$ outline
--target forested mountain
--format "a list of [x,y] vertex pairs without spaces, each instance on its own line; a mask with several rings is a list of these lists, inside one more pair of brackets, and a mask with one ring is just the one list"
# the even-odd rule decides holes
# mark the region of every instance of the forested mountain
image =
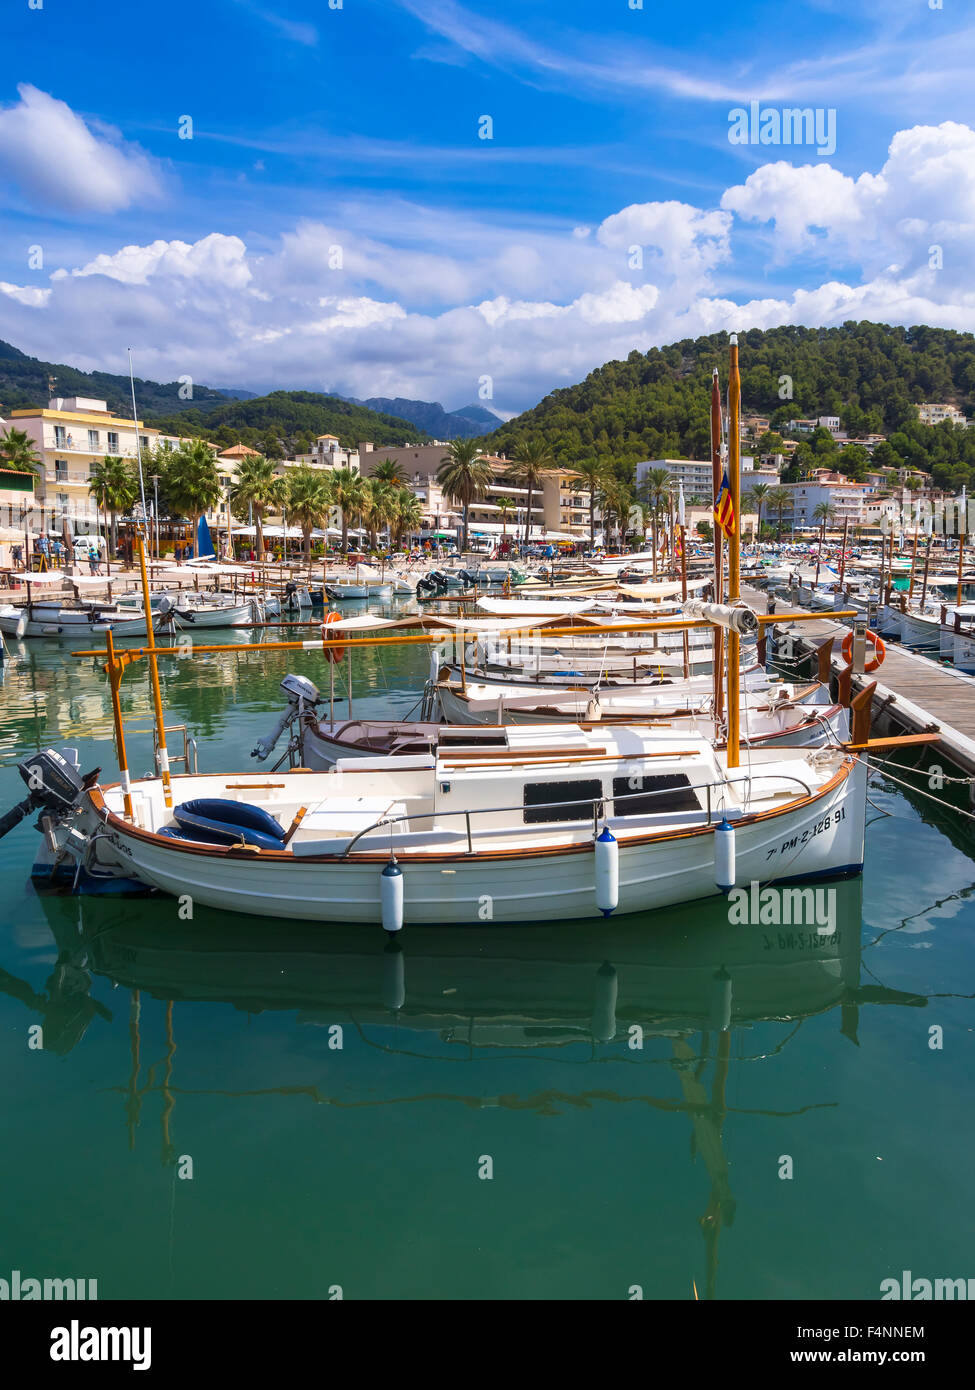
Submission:
[[[62,363],[55,364],[31,357],[0,339],[0,414],[32,407],[46,407],[50,396],[49,378],[55,377],[54,395],[66,398],[76,396],[105,400],[110,410],[131,417],[131,394],[129,377],[122,375],[97,371],[89,373]],[[228,400],[228,396],[217,389],[193,383],[193,400],[180,400],[180,382],[162,383],[135,377],[137,405],[141,415],[161,410],[171,414],[190,408],[205,411]]]
[[[923,401],[956,403],[968,416],[975,410],[975,335],[923,326],[904,328],[866,322],[849,322],[838,328],[818,329],[790,326],[739,334],[743,413],[770,416],[772,428],[786,434],[790,420],[835,413],[852,437],[869,433],[888,433],[891,442],[876,462],[905,463],[933,472],[939,484],[956,485],[975,475],[975,433],[948,425],[929,428],[918,424],[915,405]],[[718,366],[723,386],[727,383],[728,334],[719,332],[604,364],[576,386],[557,390],[489,436],[488,447],[511,454],[519,440],[532,433],[545,437],[559,461],[576,462],[589,457],[605,457],[622,477],[631,477],[636,461],[655,458],[708,458],[711,368]]]
[[435,438],[443,440],[478,437],[501,423],[500,417],[483,407],[473,404],[452,412],[447,412],[439,402],[428,402],[404,398],[388,398],[376,397],[363,400],[349,399],[362,406],[410,421]]
[[[354,447],[361,439],[391,445],[429,438],[415,423],[348,402],[336,396],[304,391],[277,391],[258,397],[243,391],[228,393],[193,382],[193,399],[180,400],[180,382],[164,384],[136,377],[135,382],[137,410],[146,423],[174,435],[203,437],[225,446],[240,442],[277,454],[309,449],[318,434],[335,433],[344,447]],[[0,414],[23,408],[47,406],[50,376],[55,378],[55,395],[67,398],[77,396],[105,400],[110,410],[131,418],[131,391],[128,377],[104,372],[85,372],[64,364],[53,364],[31,357],[0,339]]]
[[271,454],[306,452],[319,434],[337,435],[343,447],[353,447],[361,441],[371,440],[378,446],[424,441],[429,437],[414,424],[385,413],[378,413],[335,396],[307,391],[277,391],[248,400],[225,401],[205,411],[187,410],[176,416],[146,415],[147,421],[165,433],[200,436],[223,446],[241,442]]

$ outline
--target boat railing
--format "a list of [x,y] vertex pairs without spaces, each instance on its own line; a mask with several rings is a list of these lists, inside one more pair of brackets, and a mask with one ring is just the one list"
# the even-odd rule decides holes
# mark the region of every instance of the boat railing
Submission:
[[[355,834],[342,852],[340,859],[346,860],[359,841],[374,831],[386,829],[395,824],[423,820],[436,820],[464,816],[468,854],[474,854],[471,817],[520,812],[529,809],[534,812],[547,809],[590,806],[592,810],[593,840],[598,834],[599,821],[605,818],[605,802],[610,799],[615,806],[624,801],[670,795],[676,789],[670,787],[637,791],[610,798],[603,796],[592,798],[581,797],[572,802],[560,801],[533,804],[527,809],[524,804],[459,810],[436,809],[428,812],[409,812],[392,816],[384,816]],[[705,792],[705,804],[702,810],[702,822],[709,827],[719,812],[725,817],[728,808],[714,807],[712,793],[715,788],[725,789],[736,783],[749,783],[746,805],[750,797],[750,784],[755,779],[754,774],[746,773],[741,776],[724,778],[706,783],[690,783],[680,791]],[[797,785],[807,797],[812,795],[810,786],[794,774],[773,773],[764,775],[762,780],[790,782]]]

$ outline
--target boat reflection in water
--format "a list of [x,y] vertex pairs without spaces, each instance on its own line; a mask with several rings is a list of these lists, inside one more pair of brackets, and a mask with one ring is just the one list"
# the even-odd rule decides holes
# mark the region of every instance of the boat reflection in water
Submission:
[[[700,1221],[705,1243],[705,1275],[698,1296],[716,1296],[717,1244],[721,1228],[732,1225],[736,1204],[722,1141],[733,1031],[740,1033],[734,1061],[758,1062],[794,1043],[804,1020],[834,1011],[840,1034],[858,1046],[861,1008],[868,1005],[925,1006],[925,997],[861,983],[861,880],[836,884],[836,932],[825,936],[813,926],[729,926],[727,904],[699,903],[653,915],[567,929],[565,925],[465,930],[410,929],[394,939],[356,927],[323,929],[284,922],[233,922],[225,913],[198,908],[192,922],[177,922],[171,899],[139,899],[137,921],[130,901],[46,894],[42,900],[59,958],[43,993],[0,971],[0,990],[22,1000],[45,1025],[45,1048],[64,1054],[79,1043],[94,1019],[112,1017],[90,994],[94,975],[130,990],[131,1076],[120,1086],[132,1146],[140,1107],[153,1090],[163,1097],[163,1159],[174,1161],[169,1129],[179,1091],[173,1077],[179,1009],[197,1002],[226,1003],[243,1012],[295,1011],[295,1022],[351,1026],[368,1045],[421,1058],[427,1095],[430,1065],[440,1060],[504,1054],[542,1060],[545,1048],[578,1069],[561,1071],[558,1091],[509,1093],[489,1103],[537,1113],[572,1105],[639,1099],[661,1111],[685,1115],[710,1183]],[[165,1002],[167,1049],[163,1064],[140,1082],[140,1015],[145,995]],[[609,1057],[649,1067],[634,1073],[636,1093],[616,1095],[586,1067]],[[786,1026],[773,1047],[749,1047],[743,1030],[770,1020]],[[789,1117],[806,1108],[807,1097],[791,1095],[772,1110],[734,1111],[739,1127],[753,1114]],[[402,1093],[384,1095],[380,1068],[366,1104],[402,1103]],[[281,1085],[328,1105],[349,1103],[323,1089]],[[449,1098],[476,1107],[484,1096],[462,1094],[452,1070]]]

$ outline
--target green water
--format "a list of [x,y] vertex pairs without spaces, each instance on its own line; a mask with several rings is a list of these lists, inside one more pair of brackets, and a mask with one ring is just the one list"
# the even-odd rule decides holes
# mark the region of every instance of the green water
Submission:
[[[627,1298],[636,1285],[647,1299],[801,1298],[876,1299],[887,1276],[969,1277],[971,1270],[970,1159],[973,1143],[973,842],[962,821],[877,784],[863,881],[838,885],[836,937],[796,928],[729,927],[724,903],[566,928],[407,931],[391,947],[378,929],[324,929],[197,910],[193,922],[177,922],[171,900],[40,897],[27,878],[37,839],[27,820],[0,843],[4,912],[0,937],[0,1086],[5,1141],[0,1146],[0,1275],[97,1278],[99,1297],[250,1298],[397,1298]],[[46,743],[77,745],[83,767],[115,768],[104,676],[54,646],[18,644],[0,694],[0,810],[21,798],[17,758]],[[293,669],[328,687],[317,653],[249,654],[162,663],[168,723],[187,724],[199,739],[201,771],[240,769],[279,711],[278,680]],[[426,674],[426,652],[404,648],[354,658],[353,700],[358,713],[407,713]],[[129,727],[148,729],[147,673],[137,666],[123,686]],[[149,770],[151,738],[129,735],[132,772]],[[28,1045],[35,1024],[43,1025],[43,1051]],[[943,1048],[928,1046],[931,1026],[943,1028]]]

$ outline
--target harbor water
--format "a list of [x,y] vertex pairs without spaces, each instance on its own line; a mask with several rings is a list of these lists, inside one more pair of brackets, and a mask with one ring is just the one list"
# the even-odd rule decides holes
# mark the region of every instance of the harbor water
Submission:
[[[975,1115],[963,1102],[975,1054],[975,841],[968,820],[874,778],[863,880],[829,885],[835,931],[771,921],[736,925],[720,898],[642,917],[533,928],[411,929],[391,941],[377,928],[328,928],[198,909],[184,921],[173,899],[38,894],[28,875],[38,839],[27,820],[1,842],[0,1018],[3,1143],[0,1147],[0,1275],[97,1279],[98,1298],[501,1299],[879,1299],[885,1278],[966,1278],[970,1272],[969,1164]],[[96,663],[53,644],[13,644],[0,695],[0,810],[22,798],[17,761],[44,745],[77,747],[82,768],[116,772],[107,681]],[[256,652],[160,662],[166,719],[197,737],[201,771],[241,770],[280,712],[279,679],[296,670],[328,692],[328,673],[318,652]],[[422,647],[359,651],[351,661],[354,713],[403,717],[415,704],[429,665]],[[144,664],[127,672],[122,692],[133,776],[151,769],[151,703]],[[254,642],[244,634],[216,634],[213,641]]]

